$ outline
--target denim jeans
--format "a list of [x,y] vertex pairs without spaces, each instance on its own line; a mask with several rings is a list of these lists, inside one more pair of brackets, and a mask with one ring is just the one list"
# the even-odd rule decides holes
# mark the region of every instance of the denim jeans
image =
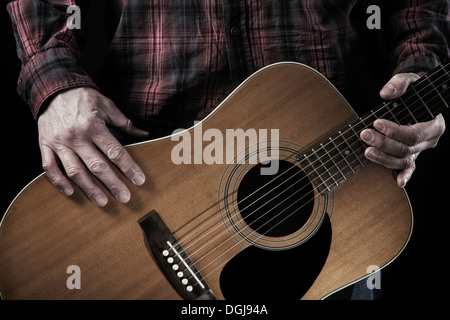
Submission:
[[353,289],[351,297],[351,300],[380,300],[381,298],[381,289],[372,288],[374,289],[372,289],[368,288],[367,283],[367,279],[365,279],[358,282],[353,285]]

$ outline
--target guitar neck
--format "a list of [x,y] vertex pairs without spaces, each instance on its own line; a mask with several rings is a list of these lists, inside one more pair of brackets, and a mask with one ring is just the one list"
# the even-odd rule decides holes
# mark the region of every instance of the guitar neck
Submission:
[[386,119],[401,125],[407,125],[430,120],[449,108],[450,96],[450,62],[435,69],[412,84],[402,96],[394,100],[382,104],[362,117],[357,119],[328,138],[315,146],[309,151],[305,153],[299,162],[309,177],[321,194],[326,194],[341,183],[349,178],[369,163],[364,154],[367,145],[359,138],[362,130],[373,127],[373,122],[378,119]]

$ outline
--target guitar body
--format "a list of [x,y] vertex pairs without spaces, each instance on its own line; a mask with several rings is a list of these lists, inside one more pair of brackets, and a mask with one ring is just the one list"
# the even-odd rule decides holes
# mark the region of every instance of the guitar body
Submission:
[[[128,204],[122,204],[112,198],[104,208],[95,207],[77,188],[72,197],[65,197],[54,188],[44,175],[39,176],[16,197],[3,218],[0,231],[0,286],[3,299],[181,299],[180,294],[173,288],[150,252],[140,221],[152,211],[156,211],[175,238],[179,241],[202,278],[217,298],[224,298],[221,288],[221,274],[228,262],[250,245],[272,252],[287,251],[305,246],[317,236],[324,221],[331,222],[330,241],[326,258],[302,298],[319,299],[370,275],[369,266],[384,267],[397,257],[405,247],[412,232],[413,216],[406,193],[397,186],[392,171],[371,163],[328,194],[322,195],[308,179],[310,201],[302,209],[303,220],[288,234],[261,234],[242,217],[236,194],[246,175],[256,164],[218,163],[174,164],[172,151],[180,146],[181,139],[166,137],[126,147],[128,151],[146,174],[146,184],[138,187],[126,181],[133,197]],[[211,128],[220,130],[225,138],[226,129],[279,129],[280,158],[295,164],[291,154],[313,145],[356,118],[356,114],[333,86],[323,77],[311,68],[295,63],[279,63],[260,70],[244,82],[209,116],[180,135],[193,137],[201,124],[203,133]],[[78,266],[81,288],[69,288],[72,272],[68,266]],[[203,142],[203,148],[191,148],[191,159],[202,159],[201,151],[211,142]],[[292,265],[314,263],[293,255],[288,263]],[[245,150],[251,153],[252,145]]]

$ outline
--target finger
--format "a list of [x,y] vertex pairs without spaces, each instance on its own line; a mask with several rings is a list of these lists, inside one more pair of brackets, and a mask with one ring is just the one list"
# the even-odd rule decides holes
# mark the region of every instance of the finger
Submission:
[[397,125],[399,124],[383,119],[379,119],[374,122],[375,129],[387,136],[393,139],[401,142],[409,146],[413,146],[415,149],[410,153],[415,153],[435,146],[439,138],[445,129],[445,125],[441,116],[439,116],[432,120],[427,122],[422,122],[409,126]]
[[363,141],[370,146],[374,147],[379,150],[399,158],[405,157],[409,155],[414,153],[415,146],[410,146],[406,144],[391,138],[375,130],[370,129],[366,129],[361,132],[360,136]]
[[44,170],[51,183],[62,193],[67,196],[73,195],[74,189],[69,180],[63,173],[60,169],[54,154],[53,150],[49,147],[45,145],[40,145],[42,164]]
[[106,130],[100,134],[93,137],[93,141],[96,145],[108,158],[111,162],[115,164],[126,177],[136,185],[142,185],[145,181],[145,175],[142,170],[126,150],[109,131]]
[[131,120],[126,117],[114,104],[111,100],[111,104],[108,111],[105,116],[106,116],[106,122],[112,125],[117,128],[124,133],[130,135],[137,137],[144,138],[149,136],[148,132],[140,129],[133,124]]
[[93,203],[100,207],[106,206],[108,199],[106,195],[99,186],[95,184],[88,172],[86,168],[75,153],[71,149],[64,147],[60,147],[57,154],[60,159],[65,171],[67,175],[83,192]]
[[418,154],[414,154],[414,165],[410,166],[410,167],[405,169],[405,170],[399,172],[397,176],[397,182],[398,186],[402,188],[406,186],[406,185],[409,181],[416,168],[415,161],[417,158]]
[[405,93],[409,85],[413,82],[420,78],[418,74],[412,73],[401,73],[393,76],[385,85],[380,92],[380,96],[385,100],[389,100],[397,98]]
[[83,161],[88,169],[93,174],[100,180],[116,199],[123,203],[129,202],[130,198],[130,192],[127,187],[119,178],[112,168],[109,162],[105,158],[98,150],[96,147],[89,143],[90,144],[86,144],[73,151],[76,152]]
[[414,154],[404,157],[400,158],[384,152],[380,150],[373,147],[368,147],[365,151],[366,158],[373,162],[377,163],[391,169],[397,169],[404,170],[416,165],[415,164],[415,156]]

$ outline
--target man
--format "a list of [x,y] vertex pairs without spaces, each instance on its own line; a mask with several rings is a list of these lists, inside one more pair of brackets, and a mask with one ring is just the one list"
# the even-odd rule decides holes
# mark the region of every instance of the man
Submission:
[[[111,17],[118,29],[110,29],[111,38],[104,72],[99,83],[94,83],[79,63],[81,44],[85,30],[70,29],[67,25],[67,6],[78,5],[86,12],[81,0],[43,1],[19,0],[8,4],[17,43],[17,51],[23,65],[18,84],[19,93],[29,105],[38,123],[39,139],[43,167],[51,182],[64,194],[70,196],[74,191],[72,182],[79,186],[90,200],[98,206],[107,205],[108,197],[90,177],[89,170],[97,177],[118,201],[127,203],[132,195],[110,164],[116,165],[125,176],[138,186],[145,182],[144,174],[120,143],[115,132],[138,140],[165,134],[205,117],[243,80],[253,72],[271,63],[288,60],[305,63],[320,71],[334,84],[360,113],[372,101],[379,79],[372,74],[385,53],[388,59],[393,77],[384,85],[379,93],[382,99],[393,99],[402,95],[410,84],[450,56],[448,45],[448,1],[410,1],[380,2],[382,17],[382,34],[386,36],[386,52],[372,52],[381,44],[363,45],[370,34],[372,42],[380,39],[366,29],[366,1],[314,0],[292,1],[200,1],[108,1],[117,14]],[[367,158],[386,167],[400,170],[397,179],[399,187],[404,187],[415,170],[415,160],[421,151],[435,146],[445,129],[444,119],[440,115],[433,120],[408,126],[400,126],[385,120],[376,120],[374,130],[364,130],[360,136],[369,146],[365,153]]]

